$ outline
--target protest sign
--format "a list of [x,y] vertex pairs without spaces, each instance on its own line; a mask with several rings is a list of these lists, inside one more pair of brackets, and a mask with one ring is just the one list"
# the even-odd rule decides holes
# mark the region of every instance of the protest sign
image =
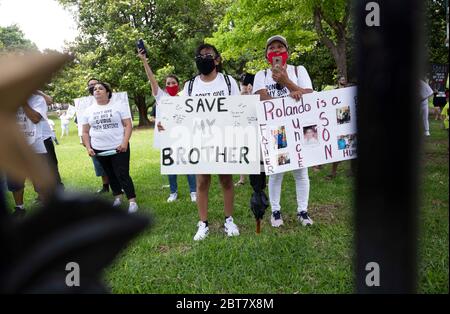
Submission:
[[259,134],[265,170],[267,175],[333,162],[356,158],[356,86],[328,91],[306,94],[297,102],[291,97],[281,98],[263,101],[257,107],[257,112],[259,127]]
[[76,114],[76,108],[74,106],[70,105],[69,104],[67,111],[67,115],[69,119],[72,119]]
[[448,64],[431,64],[431,72],[430,87],[434,90],[432,91],[436,91],[443,97],[445,97],[445,88],[448,75]]
[[260,152],[257,127],[256,108],[259,103],[259,96],[231,96],[229,97],[168,97],[162,98],[158,105],[158,117],[166,131],[160,132],[161,158],[161,174],[258,174],[260,170]]

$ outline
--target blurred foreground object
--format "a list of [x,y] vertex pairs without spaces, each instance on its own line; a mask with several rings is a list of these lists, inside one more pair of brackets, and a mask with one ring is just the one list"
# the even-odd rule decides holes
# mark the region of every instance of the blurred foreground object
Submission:
[[15,115],[17,110],[28,98],[31,94],[44,85],[71,57],[59,53],[38,54],[8,55],[0,57],[0,175],[7,173],[13,178],[27,177],[44,189],[51,198],[43,208],[24,220],[14,219],[7,214],[3,188],[0,184],[0,293],[100,293],[108,291],[101,281],[101,272],[137,233],[143,230],[150,222],[148,218],[137,214],[129,215],[125,210],[113,207],[105,201],[96,199],[91,196],[54,194],[55,182],[47,164],[38,160],[27,143],[16,123]]
[[[358,148],[357,171],[355,191],[355,205],[356,291],[360,293],[416,293],[417,265],[417,234],[419,187],[420,152],[422,139],[419,124],[419,96],[417,84],[420,77],[424,51],[423,36],[424,32],[423,1],[416,0],[406,1],[384,1],[375,2],[369,1],[355,1],[355,18],[357,29],[355,40],[358,44],[357,51],[358,86]],[[379,25],[375,26],[370,21],[371,13],[373,17],[379,15]],[[404,14],[407,7],[408,14]]]
[[[3,257],[0,266],[0,293],[104,293],[109,291],[101,281],[102,271],[112,262],[115,257],[137,233],[141,232],[149,223],[149,218],[135,214],[129,215],[126,210],[112,207],[108,202],[86,195],[66,194],[62,196],[55,196],[45,207],[23,220],[13,220],[3,221],[0,230],[3,241],[0,245]],[[72,265],[76,265],[79,271],[72,275]],[[72,280],[80,285],[70,286]]]
[[49,171],[48,165],[38,161],[31,149],[27,144],[16,124],[15,118],[15,114],[20,105],[25,103],[30,95],[45,84],[71,57],[67,55],[56,53],[43,54],[37,53],[30,53],[22,55],[4,55],[0,57],[0,169],[3,173],[7,173],[13,178],[20,178],[25,177],[29,178],[49,194],[55,185],[54,178],[48,175]]

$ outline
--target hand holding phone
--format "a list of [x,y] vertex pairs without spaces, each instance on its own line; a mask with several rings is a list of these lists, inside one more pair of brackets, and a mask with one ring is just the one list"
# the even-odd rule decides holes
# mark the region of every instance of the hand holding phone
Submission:
[[282,66],[282,57],[280,56],[274,56],[272,59],[272,61],[273,69],[278,72],[281,70]]
[[148,58],[148,54],[144,44],[143,39],[139,39],[137,42],[137,46],[138,54],[141,49],[143,51],[145,56],[147,57],[145,58]]

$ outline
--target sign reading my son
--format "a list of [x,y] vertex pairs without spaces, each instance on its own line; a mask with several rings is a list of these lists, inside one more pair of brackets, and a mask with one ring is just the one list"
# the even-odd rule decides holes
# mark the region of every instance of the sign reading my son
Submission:
[[259,103],[259,96],[231,96],[227,97],[163,97],[158,105],[160,123],[166,129],[160,133],[161,147],[161,174],[258,174],[260,170],[260,150],[258,140],[258,127],[256,115],[256,107]]
[[299,102],[290,97],[274,99],[261,102],[257,109],[259,128],[259,133],[265,171],[267,175],[328,163],[356,158],[356,144],[357,140],[356,129],[356,86],[328,91],[305,94]]

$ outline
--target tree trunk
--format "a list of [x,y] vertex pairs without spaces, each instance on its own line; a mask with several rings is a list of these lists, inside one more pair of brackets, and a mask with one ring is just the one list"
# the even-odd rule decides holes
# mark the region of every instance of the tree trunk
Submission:
[[334,32],[337,39],[335,43],[331,38],[327,36],[322,26],[323,16],[321,9],[317,6],[314,10],[314,25],[317,33],[321,41],[329,50],[335,61],[337,68],[338,76],[345,76],[347,79],[347,70],[346,47],[346,22],[341,23],[334,21],[325,21],[331,28]]
[[345,76],[346,80],[347,78],[348,80],[347,73],[346,42],[345,33],[340,33],[339,35],[338,33],[337,48],[337,53],[335,57],[336,64],[337,66],[338,76]]
[[150,126],[151,124],[150,120],[148,118],[148,107],[146,104],[145,100],[145,96],[141,95],[135,95],[134,100],[139,112],[139,122],[138,127],[145,126]]

